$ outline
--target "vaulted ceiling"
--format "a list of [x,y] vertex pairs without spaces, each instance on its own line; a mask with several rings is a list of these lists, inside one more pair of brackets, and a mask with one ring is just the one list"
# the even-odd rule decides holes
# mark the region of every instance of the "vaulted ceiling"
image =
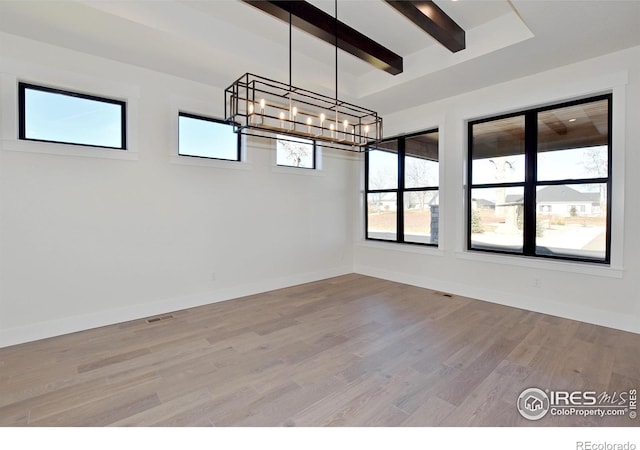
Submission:
[[[339,97],[379,111],[383,114],[622,49],[640,45],[640,0],[613,1],[471,0],[436,0],[437,4],[466,31],[467,49],[452,53],[382,0],[338,0],[338,16],[341,21],[404,57],[404,73],[394,76],[377,69],[347,53],[339,53]],[[86,0],[66,1],[2,0],[0,4],[0,31],[152,69],[223,88],[246,71],[287,82],[289,73],[289,32],[287,24],[246,3],[234,0],[183,0],[133,1]],[[333,46],[294,28],[292,62],[293,84],[332,95],[335,81],[335,55]],[[309,0],[313,4],[333,16],[334,0]]]

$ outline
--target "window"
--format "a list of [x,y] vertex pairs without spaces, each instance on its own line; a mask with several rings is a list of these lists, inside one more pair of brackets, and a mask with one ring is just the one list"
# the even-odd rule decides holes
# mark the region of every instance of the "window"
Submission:
[[610,262],[611,122],[611,95],[607,95],[526,111],[517,114],[469,122],[468,249],[487,251],[542,257],[605,263]]
[[126,103],[121,101],[23,83],[19,83],[19,139],[119,149],[126,149]]
[[434,130],[399,137],[383,141],[377,147],[369,149],[365,157],[366,239],[438,246],[439,200],[439,180],[438,131]]
[[282,166],[297,167],[311,169],[315,169],[316,165],[316,150],[315,141],[306,139],[287,136],[282,135],[278,135],[276,146],[276,164]]
[[240,161],[241,135],[235,132],[232,124],[220,120],[179,112],[179,131],[178,154],[183,156],[236,161]]

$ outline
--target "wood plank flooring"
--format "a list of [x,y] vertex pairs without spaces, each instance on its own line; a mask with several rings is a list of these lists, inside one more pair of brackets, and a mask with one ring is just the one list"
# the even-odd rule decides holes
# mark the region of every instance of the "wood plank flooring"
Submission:
[[626,417],[546,417],[536,422],[524,420],[516,410],[516,398],[527,387],[618,392],[640,387],[640,335],[600,327],[354,274],[173,313],[160,321],[140,320],[0,349],[0,426],[581,426],[639,426],[640,422]]

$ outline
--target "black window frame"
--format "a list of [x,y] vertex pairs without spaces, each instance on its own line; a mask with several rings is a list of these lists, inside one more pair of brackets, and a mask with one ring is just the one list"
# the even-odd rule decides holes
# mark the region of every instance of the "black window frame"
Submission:
[[[315,139],[297,138],[298,139],[305,139],[311,141],[312,147],[312,167],[297,166],[286,164],[279,164],[277,161],[278,159],[277,150],[278,141],[282,140],[292,142],[299,142],[292,139],[284,139],[276,137],[275,139],[276,143],[276,166],[279,167],[287,167],[296,169],[315,170],[317,169],[317,142]],[[288,136],[283,134],[282,136]]]
[[[440,176],[438,179],[438,186],[406,188],[405,184],[406,140],[418,136],[433,133],[439,133],[439,127],[427,130],[415,132],[383,139],[380,143],[382,144],[388,142],[397,141],[397,184],[395,189],[369,189],[369,151],[374,150],[385,151],[385,148],[368,147],[365,156],[365,172],[364,209],[365,214],[364,229],[365,239],[369,241],[383,242],[396,244],[415,245],[436,248],[439,246],[439,238],[437,243],[429,243],[409,241],[405,241],[404,218],[404,193],[411,192],[436,191],[439,194],[441,188],[440,183]],[[395,193],[397,202],[396,225],[396,240],[374,238],[368,236],[368,221],[369,211],[368,198],[369,194],[376,194]],[[438,166],[440,163],[440,150],[438,147]]]
[[[474,120],[468,122],[467,189],[466,247],[468,251],[473,252],[517,256],[537,259],[540,258],[552,260],[567,261],[605,265],[611,265],[612,175],[613,149],[612,145],[613,125],[613,93],[608,93],[579,99],[567,101],[511,113]],[[578,179],[574,178],[537,181],[538,130],[538,114],[546,111],[595,102],[608,100],[607,177],[586,178]],[[537,187],[546,186],[579,185],[582,184],[605,184],[607,189],[607,204],[605,258],[600,259],[557,254],[536,254],[536,223],[537,205],[536,201]],[[525,122],[524,145],[525,177],[523,182],[486,183],[473,184],[473,125],[509,118],[524,115]],[[516,252],[497,249],[472,247],[472,189],[496,187],[523,187],[524,192],[523,205],[523,252]]]
[[[79,146],[86,147],[100,148],[127,151],[127,105],[126,101],[62,89],[39,85],[26,82],[18,82],[18,137],[20,140]],[[120,106],[121,115],[121,147],[116,147],[72,142],[30,138],[26,137],[26,103],[25,90],[35,90],[55,94],[63,95],[99,102],[117,105]]]
[[180,153],[179,141],[180,135],[179,118],[184,117],[226,125],[233,127],[236,125],[232,122],[226,121],[221,119],[180,111],[178,113],[178,146],[177,151],[179,157],[197,158],[205,160],[227,161],[234,162],[241,162],[241,155],[242,137],[241,133],[235,133],[237,138],[236,145],[236,159],[218,158],[205,156],[184,154]]

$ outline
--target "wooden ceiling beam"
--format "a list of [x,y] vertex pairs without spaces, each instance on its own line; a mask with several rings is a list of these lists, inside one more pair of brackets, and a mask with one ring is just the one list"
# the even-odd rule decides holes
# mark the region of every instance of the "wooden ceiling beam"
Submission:
[[406,1],[384,0],[390,5],[439,42],[452,52],[457,52],[466,48],[465,39],[465,31],[449,16],[432,1],[428,0],[422,1]]
[[371,64],[375,67],[395,75],[403,72],[403,58],[397,54],[342,22],[336,21],[334,17],[305,1],[266,1],[244,0],[243,1],[285,22],[289,23],[289,13],[291,13],[292,25],[332,45],[336,45],[336,33],[337,35],[337,47]]

